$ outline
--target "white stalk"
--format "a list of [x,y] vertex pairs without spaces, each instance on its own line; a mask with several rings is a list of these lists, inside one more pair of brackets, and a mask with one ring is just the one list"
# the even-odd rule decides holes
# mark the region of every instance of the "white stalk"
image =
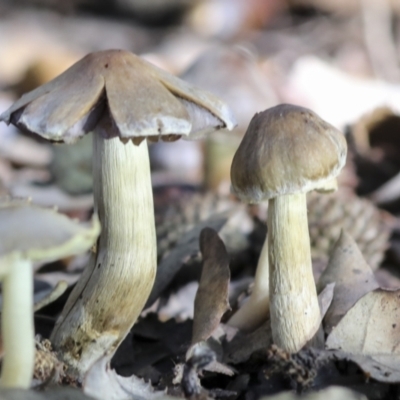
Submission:
[[306,205],[306,194],[283,195],[269,201],[268,214],[268,232],[270,275],[270,309],[272,333],[274,343],[290,353],[298,352],[316,333],[320,324],[320,312],[312,269]]
[[53,343],[69,366],[70,371],[80,380],[93,363],[105,354],[112,355],[138,318],[153,286],[156,270],[156,241],[153,202],[150,168],[147,144],[145,140],[139,145],[135,145],[130,141],[124,145],[119,138],[103,139],[100,132],[93,132],[93,173],[95,208],[99,215],[102,230],[98,243],[96,254],[69,298],[52,335]]
[[3,279],[3,301],[1,321],[2,325],[2,334],[4,354],[0,383],[0,387],[29,388],[33,377],[35,352],[34,335],[33,304],[33,285],[32,266],[30,261],[22,259],[20,256],[15,256],[10,261],[11,263],[9,272]]
[[269,307],[269,272],[268,249],[268,242],[266,238],[258,262],[256,272],[253,290],[249,298],[243,306],[232,316],[228,322],[228,325],[235,327],[243,331],[251,331],[255,329],[268,319]]

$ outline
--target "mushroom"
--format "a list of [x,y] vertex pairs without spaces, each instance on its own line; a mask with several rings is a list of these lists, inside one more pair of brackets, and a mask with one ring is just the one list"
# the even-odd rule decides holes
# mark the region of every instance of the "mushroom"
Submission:
[[120,50],[110,50],[89,54],[54,80],[25,95],[0,116],[0,120],[10,123],[54,141],[72,142],[93,129],[93,173],[95,209],[99,214],[102,227],[96,254],[85,270],[69,298],[52,334],[54,347],[62,352],[64,360],[70,367],[70,372],[80,379],[93,363],[105,354],[111,356],[139,316],[153,285],[156,269],[156,241],[151,180],[147,142],[143,139],[172,141],[182,136],[191,137],[221,128],[233,129],[235,122],[228,107],[217,98],[190,85],[154,66],[129,52]]
[[77,223],[51,209],[44,209],[22,200],[1,199],[0,204],[0,279],[2,283],[3,303],[1,321],[1,327],[4,353],[0,383],[0,387],[12,387],[29,388],[33,374],[35,347],[34,343],[32,262],[39,261],[50,261],[84,252],[94,244],[100,231],[100,225],[96,215],[90,224]]
[[[270,312],[273,339],[275,344],[289,352],[297,352],[312,338],[318,329],[321,319],[311,261],[309,236],[307,218],[306,192],[313,190],[328,191],[335,189],[335,179],[345,164],[347,149],[346,141],[342,133],[310,110],[302,107],[286,104],[282,104],[255,115],[251,121],[246,133],[234,157],[231,170],[232,191],[242,200],[251,203],[258,203],[269,199],[267,223],[268,229],[269,288]],[[257,276],[267,277],[267,263],[259,262]]]

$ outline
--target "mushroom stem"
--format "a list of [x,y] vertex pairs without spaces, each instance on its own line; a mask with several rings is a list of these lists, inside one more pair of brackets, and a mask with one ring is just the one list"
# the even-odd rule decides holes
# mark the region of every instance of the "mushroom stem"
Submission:
[[268,233],[270,276],[270,309],[272,333],[274,343],[285,350],[292,353],[299,351],[316,333],[320,324],[320,311],[312,269],[306,205],[306,193],[283,195],[269,200],[268,215]]
[[269,310],[269,278],[268,241],[266,238],[258,262],[256,272],[253,290],[247,302],[233,315],[228,322],[228,325],[235,327],[243,331],[252,331],[262,324],[267,318]]
[[143,308],[153,285],[156,271],[156,241],[152,190],[148,150],[146,139],[136,146],[131,140],[125,144],[118,138],[104,139],[100,128],[95,128],[99,131],[93,133],[93,174],[95,209],[99,214],[102,230],[98,243],[96,254],[75,288],[66,305],[52,335],[53,343],[69,366],[72,373],[80,380],[93,363],[105,354],[111,356],[132,327]]
[[11,263],[9,273],[3,278],[3,301],[1,321],[2,323],[2,331],[3,347],[5,353],[2,366],[2,372],[0,382],[0,387],[8,387],[29,388],[33,377],[35,349],[34,338],[33,303],[33,283],[31,262],[14,254],[6,259],[2,259],[0,263]]

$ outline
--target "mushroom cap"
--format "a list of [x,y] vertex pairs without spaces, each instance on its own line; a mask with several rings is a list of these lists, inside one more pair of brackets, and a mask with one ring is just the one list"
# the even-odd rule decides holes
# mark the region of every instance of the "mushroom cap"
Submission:
[[90,223],[79,223],[62,214],[58,213],[53,209],[42,208],[25,200],[0,199],[0,259],[11,254],[18,254],[33,261],[50,261],[84,252],[94,244],[100,232],[100,224],[98,218],[95,214]]
[[319,116],[309,109],[288,104],[282,104],[256,114],[251,121],[242,141],[234,157],[231,168],[232,192],[242,200],[249,203],[256,203],[282,195],[311,191],[315,189],[323,189],[330,186],[330,181],[336,177],[345,164],[347,149],[345,137],[339,130],[323,120]]
[[72,142],[93,129],[104,115],[109,115],[111,119],[112,136],[119,136],[123,139],[151,136],[176,135],[191,136],[196,133],[204,133],[220,128],[232,129],[236,123],[230,110],[221,100],[209,93],[196,88],[127,51],[119,50],[108,50],[89,54],[51,81],[24,95],[0,116],[0,120],[14,124],[22,129],[38,134],[47,139],[54,141]]

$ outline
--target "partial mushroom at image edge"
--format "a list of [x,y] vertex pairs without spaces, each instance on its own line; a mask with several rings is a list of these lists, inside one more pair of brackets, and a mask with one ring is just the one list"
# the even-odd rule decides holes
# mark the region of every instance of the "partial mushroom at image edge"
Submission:
[[78,254],[88,250],[95,242],[100,232],[99,220],[95,215],[90,223],[80,223],[70,220],[67,216],[59,214],[52,209],[45,209],[20,199],[8,199],[0,199],[0,279],[2,283],[3,302],[1,327],[3,344],[5,354],[2,364],[2,372],[0,382],[0,387],[10,387],[29,388],[32,380],[35,354],[33,314],[33,272],[32,263],[53,261],[61,258]]

